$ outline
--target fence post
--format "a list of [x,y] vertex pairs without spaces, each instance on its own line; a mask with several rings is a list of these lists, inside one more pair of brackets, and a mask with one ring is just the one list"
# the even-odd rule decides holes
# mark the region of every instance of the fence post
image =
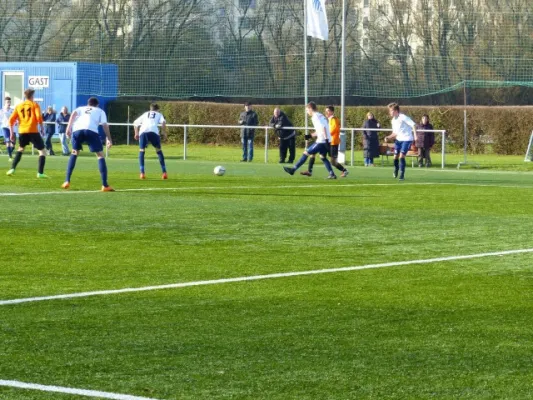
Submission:
[[127,121],[128,125],[127,126],[127,144],[129,147],[130,143],[130,124],[129,126],[130,120],[130,106],[128,106],[127,111]]
[[268,141],[269,137],[268,132],[268,128],[265,128],[265,163],[268,163]]
[[443,131],[442,136],[442,146],[441,165],[441,169],[444,169],[445,167],[445,156],[446,138],[446,131]]
[[187,156],[187,125],[184,125],[184,145],[183,156],[183,160],[186,160]]
[[350,164],[353,168],[354,164],[354,131],[352,128],[351,133],[351,164]]

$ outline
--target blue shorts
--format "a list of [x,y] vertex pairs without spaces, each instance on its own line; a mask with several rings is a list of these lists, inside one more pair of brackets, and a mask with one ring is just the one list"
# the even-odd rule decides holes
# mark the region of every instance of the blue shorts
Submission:
[[154,132],[145,132],[140,135],[139,141],[139,145],[140,149],[146,149],[150,143],[151,145],[158,149],[161,148],[161,143],[160,136]]
[[90,151],[94,153],[103,151],[103,145],[100,137],[98,133],[90,130],[80,130],[73,133],[72,138],[72,149],[78,151],[82,150],[82,144],[87,143]]
[[409,151],[411,147],[412,141],[398,141],[396,140],[395,142],[394,153],[396,155],[401,153],[405,155]]
[[2,128],[3,132],[4,139],[4,143],[10,143],[11,141],[10,136],[10,132],[9,128]]
[[325,157],[328,155],[329,149],[329,144],[327,143],[314,143],[306,149],[306,151],[309,155],[320,154],[320,155]]

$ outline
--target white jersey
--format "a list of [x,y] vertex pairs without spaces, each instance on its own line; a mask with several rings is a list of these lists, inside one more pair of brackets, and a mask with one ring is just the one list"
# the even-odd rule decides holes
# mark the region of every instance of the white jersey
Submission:
[[140,126],[139,135],[141,135],[146,132],[153,132],[159,135],[159,125],[166,122],[166,121],[162,114],[156,111],[148,111],[143,114],[138,118],[134,122],[134,126]]
[[329,128],[329,122],[327,118],[322,114],[318,112],[315,112],[312,117],[312,122],[317,135],[316,139],[316,143],[324,143],[331,141],[331,136]]
[[73,111],[77,114],[72,126],[72,133],[81,130],[89,130],[98,133],[98,126],[101,124],[107,124],[107,118],[105,112],[101,109],[97,107],[87,106],[82,106]]
[[9,119],[12,114],[15,110],[11,107],[7,108],[4,106],[0,111],[0,115],[1,127],[4,128],[8,128],[9,130]]
[[416,125],[414,121],[410,118],[404,114],[400,113],[397,118],[392,118],[392,129],[394,134],[396,134],[396,141],[413,141],[414,139],[413,130]]

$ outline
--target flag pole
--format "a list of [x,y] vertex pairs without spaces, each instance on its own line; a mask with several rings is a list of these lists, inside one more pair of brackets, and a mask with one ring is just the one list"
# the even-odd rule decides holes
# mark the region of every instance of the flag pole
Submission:
[[346,23],[346,0],[342,0],[342,16],[341,39],[341,113],[340,117],[341,121],[341,130],[340,137],[341,141],[340,146],[339,162],[344,163],[346,158],[345,156],[346,148],[346,137],[344,129],[345,127],[345,72],[346,66],[345,62],[346,50],[346,37],[345,33]]
[[342,17],[341,40],[341,130],[344,130],[345,124],[345,67],[346,67],[345,63],[346,49],[345,50],[346,40],[345,30],[346,24],[346,0],[342,0]]
[[[307,42],[307,0],[303,0],[304,4],[304,101],[306,106],[308,103],[308,77]],[[305,134],[307,134],[308,122],[308,116],[306,111],[304,111],[305,115],[305,126],[306,130]]]

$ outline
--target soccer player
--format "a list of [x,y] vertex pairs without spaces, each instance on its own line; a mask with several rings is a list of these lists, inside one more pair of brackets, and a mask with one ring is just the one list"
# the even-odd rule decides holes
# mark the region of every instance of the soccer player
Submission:
[[329,173],[328,179],[337,179],[337,178],[333,171],[327,156],[329,149],[329,144],[331,137],[329,130],[329,123],[325,116],[318,112],[316,104],[313,102],[309,102],[306,107],[307,114],[310,116],[315,130],[310,136],[315,137],[316,141],[304,151],[304,153],[298,162],[292,167],[283,167],[285,171],[291,175],[294,175],[295,171],[304,164],[307,158],[318,153]]
[[35,90],[27,88],[24,93],[25,97],[25,101],[16,106],[9,119],[10,135],[10,140],[13,144],[16,140],[14,126],[18,120],[19,126],[19,146],[13,160],[11,169],[6,174],[11,177],[15,172],[17,166],[21,159],[24,150],[27,145],[31,143],[39,152],[37,178],[44,178],[48,177],[44,173],[45,160],[46,160],[44,148],[45,148],[44,142],[42,136],[44,132],[41,109],[37,103],[33,101]]
[[[328,118],[331,137],[331,141],[329,153],[330,155],[331,164],[337,168],[338,170],[342,171],[341,177],[346,177],[349,172],[343,165],[338,162],[338,154],[340,142],[340,122],[338,118],[334,115],[334,106],[331,105],[326,107],[325,112],[327,118]],[[315,160],[315,156],[311,156],[308,165],[308,170],[300,173],[301,175],[312,176],[312,173]]]
[[11,97],[5,97],[5,101],[4,106],[0,111],[0,117],[2,132],[3,130],[4,142],[9,157],[9,161],[12,161],[12,155],[14,147],[14,142],[11,141],[11,135],[9,127],[9,119],[12,114],[14,110],[11,106]]
[[88,101],[88,105],[80,107],[73,111],[67,127],[66,133],[67,137],[71,137],[72,151],[68,163],[65,182],[63,183],[62,188],[66,189],[70,188],[71,177],[77,160],[78,155],[82,148],[83,143],[87,143],[91,152],[96,153],[98,161],[98,165],[102,181],[102,186],[101,190],[104,192],[111,192],[115,190],[107,183],[107,167],[103,152],[103,145],[98,132],[98,127],[101,123],[106,136],[106,144],[109,149],[112,145],[112,142],[106,115],[102,109],[98,108],[99,102],[97,98],[91,97]]
[[391,139],[395,139],[394,162],[394,168],[393,177],[398,178],[398,170],[400,173],[398,180],[403,181],[405,172],[406,162],[405,157],[410,148],[416,134],[416,125],[414,121],[403,113],[400,113],[400,106],[396,103],[390,103],[388,107],[391,118],[393,133],[385,138],[385,142]]
[[162,179],[168,179],[163,152],[161,149],[161,141],[159,133],[159,125],[161,125],[161,133],[166,141],[167,136],[166,129],[166,121],[162,114],[159,111],[159,105],[154,103],[150,104],[150,111],[147,111],[134,121],[135,139],[139,141],[139,148],[140,179],[145,179],[145,151],[150,142],[156,150],[162,171]]

